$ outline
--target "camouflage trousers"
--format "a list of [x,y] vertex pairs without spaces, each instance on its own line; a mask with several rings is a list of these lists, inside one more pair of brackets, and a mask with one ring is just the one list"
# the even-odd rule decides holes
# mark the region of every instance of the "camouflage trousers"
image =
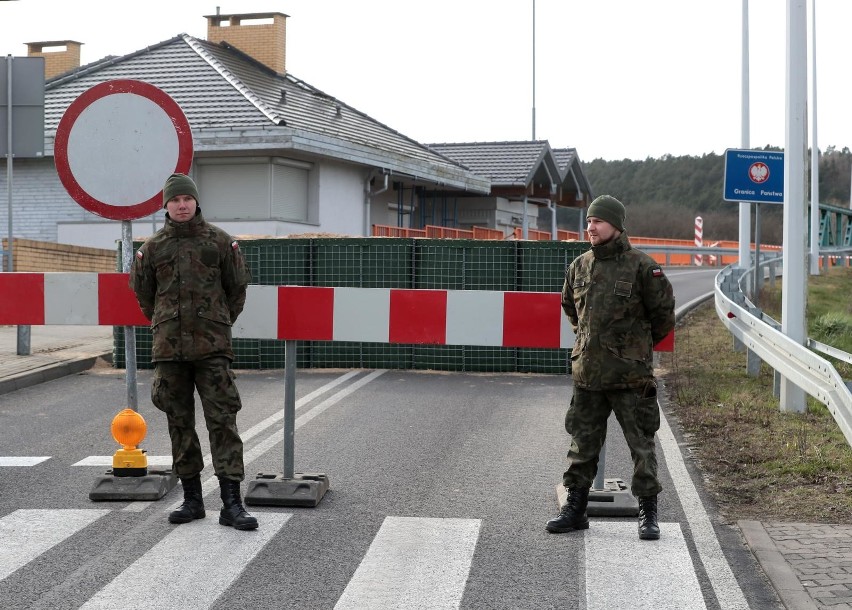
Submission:
[[607,423],[610,413],[614,412],[629,447],[634,467],[630,492],[635,496],[654,496],[662,490],[657,475],[657,464],[654,436],[660,425],[660,415],[654,382],[650,381],[645,387],[638,390],[593,391],[575,387],[571,401],[565,417],[565,429],[571,436],[571,444],[567,456],[569,465],[563,476],[563,486],[568,487],[589,488],[593,482],[597,472],[599,455],[606,439]]
[[244,477],[243,446],[236,423],[236,414],[241,408],[241,402],[229,360],[223,356],[194,361],[167,361],[157,362],[153,378],[151,394],[153,404],[167,415],[168,427],[172,446],[173,470],[179,478],[190,478],[200,473],[204,467],[201,445],[195,427],[195,408],[194,393],[197,388],[208,432],[214,472],[221,478],[242,481]]

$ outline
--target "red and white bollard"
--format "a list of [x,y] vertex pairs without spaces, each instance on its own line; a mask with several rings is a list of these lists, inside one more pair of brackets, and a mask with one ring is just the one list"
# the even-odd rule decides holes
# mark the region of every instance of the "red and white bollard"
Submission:
[[[703,221],[702,217],[698,216],[695,219],[695,246],[698,248],[702,247],[703,243]],[[703,260],[703,255],[696,253],[693,260],[695,266],[702,266]]]

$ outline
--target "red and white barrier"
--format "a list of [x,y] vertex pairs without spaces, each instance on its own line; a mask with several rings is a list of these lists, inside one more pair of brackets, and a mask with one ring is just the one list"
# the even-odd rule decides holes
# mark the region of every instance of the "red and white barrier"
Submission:
[[[571,348],[574,342],[574,333],[561,308],[560,293],[495,291],[276,286],[250,285],[248,290],[245,308],[233,328],[233,336],[241,338],[449,345],[466,345],[541,348]],[[147,326],[151,323],[140,310],[125,273],[0,273],[0,325],[90,325]],[[673,334],[655,347],[659,351],[672,351]]]
[[[695,228],[694,245],[699,248],[703,246],[703,218],[699,216],[695,218]],[[703,256],[697,252],[694,256],[694,264],[697,266],[702,266],[703,260]]]

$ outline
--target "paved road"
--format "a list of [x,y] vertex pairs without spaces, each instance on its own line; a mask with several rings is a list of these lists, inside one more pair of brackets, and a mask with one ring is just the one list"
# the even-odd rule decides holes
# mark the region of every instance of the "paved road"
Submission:
[[[665,449],[661,511],[663,538],[659,543],[638,543],[634,520],[596,518],[588,533],[549,535],[542,526],[557,510],[555,487],[564,468],[565,435],[560,425],[570,393],[570,378],[544,375],[449,374],[394,371],[304,371],[297,377],[296,470],[328,473],[332,488],[316,509],[253,508],[262,525],[257,532],[237,532],[217,525],[213,509],[207,519],[184,526],[169,526],[164,517],[179,499],[179,487],[159,502],[89,502],[87,493],[117,447],[108,434],[109,420],[123,406],[123,373],[104,367],[4,395],[1,440],[4,455],[34,458],[31,465],[3,469],[0,526],[6,546],[0,561],[0,599],[15,600],[8,608],[223,607],[273,607],[272,599],[292,608],[462,607],[467,608],[779,608],[774,595],[735,528],[715,523],[704,511],[690,473],[677,454],[675,437],[660,442]],[[245,436],[248,472],[280,472],[283,458],[281,414],[283,379],[281,372],[245,371],[237,378],[245,403],[241,424]],[[163,419],[146,398],[151,372],[140,372],[140,412],[151,426],[143,446],[156,464],[170,451]],[[610,473],[627,473],[630,459],[615,429],[607,454]],[[207,506],[217,508],[216,483],[206,469]]]

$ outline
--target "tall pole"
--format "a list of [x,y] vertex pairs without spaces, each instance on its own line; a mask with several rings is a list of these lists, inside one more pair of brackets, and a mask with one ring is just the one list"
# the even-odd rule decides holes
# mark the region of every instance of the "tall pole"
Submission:
[[532,0],[532,6],[533,10],[532,15],[532,140],[536,140],[536,84],[535,80],[536,76],[536,60],[535,53],[536,49],[535,18],[535,0]]
[[[532,140],[534,141],[536,137],[535,122],[535,45],[535,0],[533,0],[532,5],[533,10],[532,19]],[[522,239],[528,239],[528,225],[527,210],[528,198],[525,194],[523,202]],[[554,214],[555,217],[555,209]]]
[[[806,232],[800,228],[807,225],[805,204],[806,196],[805,176],[806,172],[807,91],[807,9],[805,0],[787,0],[786,37],[787,41],[786,64],[786,110],[783,240],[782,332],[798,344],[805,345],[807,340],[805,317],[806,295]],[[805,412],[805,392],[790,379],[782,377],[780,387],[780,407],[782,411],[795,412]]]
[[[13,146],[13,122],[12,118],[13,108],[13,95],[12,91],[13,83],[12,73],[13,69],[13,59],[12,55],[7,55],[7,157],[8,226],[6,255],[7,267],[8,272],[14,272],[13,241],[13,159],[14,155]],[[16,330],[16,355],[31,355],[30,326],[26,325],[17,325]]]
[[819,262],[820,236],[819,232],[821,217],[819,206],[819,153],[817,131],[817,84],[816,61],[816,33],[815,0],[812,0],[812,10],[811,14],[812,20],[811,40],[812,78],[811,115],[812,140],[811,155],[810,240],[810,253],[809,266],[810,274],[816,276],[820,275]]
[[[750,149],[749,97],[749,43],[748,20],[748,0],[742,0],[742,46],[741,85],[741,149]],[[738,251],[740,268],[747,269],[750,265],[751,217],[751,204],[747,202],[739,202],[739,242]]]
[[12,116],[12,63],[13,59],[11,55],[7,55],[6,59],[7,69],[7,153],[6,157],[8,210],[8,220],[7,247],[5,252],[6,260],[6,270],[13,273],[13,259],[12,254],[13,246],[12,242],[13,224],[12,194],[13,160],[12,139],[13,141],[12,132],[13,127]]

